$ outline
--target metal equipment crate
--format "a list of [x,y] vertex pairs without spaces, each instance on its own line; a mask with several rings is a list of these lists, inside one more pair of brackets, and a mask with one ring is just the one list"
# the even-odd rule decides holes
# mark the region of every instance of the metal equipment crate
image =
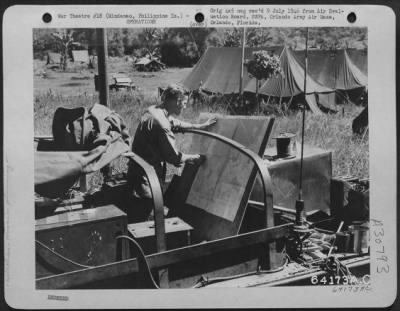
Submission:
[[36,229],[37,269],[36,273],[38,278],[66,271],[68,266],[73,270],[80,266],[96,266],[121,260],[126,258],[127,252],[127,246],[126,241],[117,240],[116,236],[122,235],[126,234],[127,220],[126,214],[121,211],[114,205],[111,204],[94,208],[68,212],[43,218],[36,220]]
[[[177,217],[174,217],[165,219],[165,228],[167,243],[167,249],[173,249],[190,245],[191,242],[190,238],[193,227],[192,227],[181,219]],[[145,254],[156,253],[156,247],[154,221],[147,221],[145,222],[129,224],[128,229],[129,234],[137,241],[139,242]]]

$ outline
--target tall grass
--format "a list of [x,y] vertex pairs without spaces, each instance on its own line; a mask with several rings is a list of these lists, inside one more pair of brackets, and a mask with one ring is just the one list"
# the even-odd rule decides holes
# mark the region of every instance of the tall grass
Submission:
[[[333,115],[328,114],[318,115],[307,112],[305,127],[305,143],[313,146],[332,151],[333,169],[333,175],[352,175],[369,178],[369,158],[368,135],[363,137],[353,135],[351,128],[352,121],[359,112],[361,108],[348,106],[344,116],[340,113]],[[55,110],[59,107],[76,107],[80,106],[89,107],[98,101],[97,95],[83,94],[65,96],[49,89],[48,91],[35,93],[34,113],[35,135],[51,135],[51,123]],[[131,135],[133,137],[140,117],[148,106],[158,103],[158,98],[154,96],[144,96],[137,92],[127,92],[122,91],[110,93],[111,108],[122,116],[127,124]],[[289,132],[297,134],[297,141],[300,142],[302,117],[300,111],[276,117],[276,125],[274,135],[283,132]],[[227,108],[223,106],[189,106],[179,118],[191,122],[197,122],[200,112],[216,112],[224,114],[228,113]],[[177,145],[182,151],[187,152],[190,141],[190,135],[179,135],[177,137]],[[126,161],[120,160],[114,163],[114,168],[120,172],[126,170]],[[178,173],[179,169],[169,167],[168,174]],[[99,176],[92,177],[98,180]],[[270,146],[274,143],[270,140]]]
[[50,89],[46,92],[35,94],[34,103],[34,119],[35,135],[51,135],[51,131],[52,121],[54,114],[57,108],[62,107],[70,108],[79,107],[89,107],[98,101],[98,97],[88,94],[82,94],[67,96]]
[[[333,172],[333,176],[346,175],[352,175],[362,177],[369,177],[369,150],[368,135],[362,136],[352,134],[352,121],[359,111],[358,107],[351,107],[344,116],[340,113],[334,115],[330,114],[317,115],[307,112],[306,117],[304,139],[304,143],[324,149],[332,151]],[[276,133],[285,132],[295,133],[297,136],[297,141],[301,142],[302,114],[299,112],[294,114],[277,118],[275,131]]]

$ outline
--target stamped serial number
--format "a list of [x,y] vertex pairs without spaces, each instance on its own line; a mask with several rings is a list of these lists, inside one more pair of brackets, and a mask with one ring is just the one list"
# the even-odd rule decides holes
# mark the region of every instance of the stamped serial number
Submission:
[[51,300],[66,301],[70,300],[69,299],[69,297],[68,296],[52,295],[48,295],[48,299]]
[[358,278],[354,276],[321,276],[315,275],[310,278],[311,284],[316,285],[369,285],[370,283],[370,277],[368,274]]

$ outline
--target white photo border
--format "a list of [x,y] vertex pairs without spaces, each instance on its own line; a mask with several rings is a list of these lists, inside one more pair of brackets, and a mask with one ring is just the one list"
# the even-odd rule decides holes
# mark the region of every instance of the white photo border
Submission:
[[[171,290],[35,290],[34,200],[33,151],[34,120],[33,111],[33,67],[32,32],[34,28],[90,28],[197,27],[194,23],[194,14],[201,11],[205,16],[205,27],[227,27],[222,25],[207,25],[210,8],[225,7],[251,7],[246,5],[189,5],[147,6],[143,5],[117,6],[96,5],[30,6],[19,5],[6,9],[3,18],[4,117],[4,209],[5,293],[6,303],[15,308],[155,308],[204,308],[227,307],[242,308],[287,307],[387,307],[395,300],[397,292],[397,266],[396,187],[397,183],[396,150],[396,117],[395,14],[390,7],[371,5],[256,5],[264,8],[295,7],[301,8],[319,7],[344,10],[342,14],[336,15],[334,21],[314,20],[268,20],[260,27],[348,27],[347,14],[355,11],[358,20],[352,26],[368,28],[368,63],[370,164],[371,270],[372,290],[368,292],[350,292],[334,293],[330,287],[315,286],[233,289]],[[57,18],[58,14],[90,14],[112,12],[116,14],[129,11],[179,13],[183,14],[181,19],[163,19],[152,25],[127,25],[125,19],[81,19]],[[389,273],[378,273],[382,264],[382,245],[389,265]],[[53,21],[46,25],[42,20],[43,13],[51,13]],[[49,295],[66,296],[67,300],[48,300]],[[382,227],[374,226],[374,220],[384,223]]]

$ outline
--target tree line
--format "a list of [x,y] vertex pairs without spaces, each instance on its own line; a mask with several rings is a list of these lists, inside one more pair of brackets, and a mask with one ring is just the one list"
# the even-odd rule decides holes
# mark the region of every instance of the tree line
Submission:
[[[160,60],[168,66],[185,67],[194,65],[208,47],[238,47],[242,45],[243,28],[146,28],[136,29],[121,28],[119,29],[107,29],[108,55],[115,57],[131,56],[135,58],[142,57],[154,57]],[[44,58],[48,52],[54,52],[63,53],[66,48],[62,39],[64,35],[71,40],[66,54],[71,54],[73,49],[87,49],[91,55],[96,55],[96,35],[94,29],[35,29],[33,35],[33,46],[34,58]],[[367,28],[350,27],[323,27],[321,28],[309,28],[309,47],[321,49],[367,48]],[[273,46],[284,45],[294,49],[305,49],[306,28],[246,28],[246,46],[251,47]]]

